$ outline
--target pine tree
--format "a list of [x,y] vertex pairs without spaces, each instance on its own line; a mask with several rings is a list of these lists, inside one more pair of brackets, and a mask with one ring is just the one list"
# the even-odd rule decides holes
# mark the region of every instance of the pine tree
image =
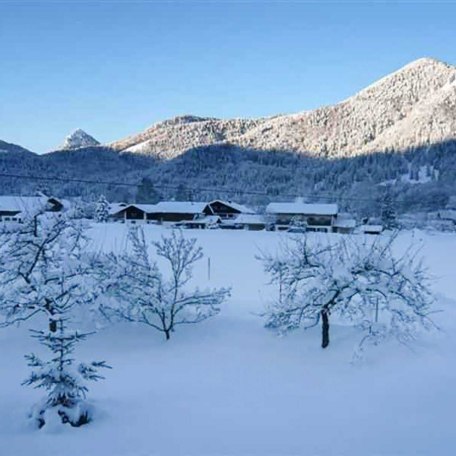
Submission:
[[141,182],[138,188],[136,196],[136,203],[141,203],[154,204],[160,201],[161,197],[154,187],[153,181],[149,177],[144,177]]
[[87,388],[83,381],[101,378],[95,370],[99,367],[106,367],[104,362],[81,364],[75,371],[73,353],[76,344],[84,339],[87,335],[69,331],[68,325],[76,307],[86,307],[94,304],[98,296],[98,282],[94,277],[100,260],[86,251],[89,241],[85,234],[86,225],[81,220],[76,220],[68,213],[56,215],[38,213],[32,215],[17,228],[7,231],[0,232],[0,314],[3,318],[0,326],[14,325],[28,320],[42,324],[42,319],[36,319],[36,315],[42,315],[47,323],[46,329],[33,329],[34,336],[53,353],[53,357],[46,362],[33,355],[27,356],[29,366],[33,368],[31,375],[24,383],[48,390],[48,397],[32,409],[31,416],[40,428],[57,415],[57,421],[77,426],[90,422],[90,409],[83,400]]
[[30,416],[39,428],[43,427],[51,418],[52,413],[56,413],[60,422],[76,427],[86,424],[91,421],[91,408],[84,400],[88,391],[85,381],[96,381],[104,378],[98,372],[98,368],[109,368],[104,361],[99,362],[81,363],[76,366],[73,354],[76,344],[84,340],[89,335],[68,330],[67,319],[59,317],[56,331],[32,331],[33,335],[40,343],[48,348],[52,353],[51,359],[44,361],[34,354],[26,355],[29,366],[33,369],[30,375],[22,384],[45,389],[48,393],[45,399],[33,407]]
[[104,223],[108,221],[109,217],[109,203],[105,197],[104,195],[100,195],[99,199],[97,203],[95,213],[96,221],[98,222],[102,222]]
[[382,198],[381,205],[381,218],[383,225],[385,229],[394,229],[398,227],[396,217],[396,213],[394,207],[394,203],[391,191],[388,187],[384,193]]
[[176,190],[175,196],[175,200],[178,201],[190,201],[192,200],[191,193],[183,183],[179,184]]

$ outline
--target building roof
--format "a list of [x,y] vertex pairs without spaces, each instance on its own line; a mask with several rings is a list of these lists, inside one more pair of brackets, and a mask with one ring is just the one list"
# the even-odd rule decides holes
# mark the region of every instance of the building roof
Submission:
[[221,200],[217,199],[218,200],[213,200],[208,204],[210,205],[214,203],[219,202],[233,208],[241,213],[250,214],[254,214],[255,212],[254,210],[243,205],[230,201]]
[[201,214],[204,210],[208,204],[207,202],[190,202],[168,201],[163,201],[153,205],[136,205],[137,207],[150,206],[147,211],[149,213],[165,213],[188,214]]
[[271,203],[266,207],[266,212],[270,214],[291,214],[314,215],[326,215],[330,216],[337,215],[338,211],[338,204],[311,204],[299,202],[289,202],[287,203]]
[[337,228],[346,228],[348,229],[357,227],[356,226],[356,220],[350,215],[352,214],[345,213],[342,213],[338,214],[336,219],[334,222],[333,226]]
[[383,230],[383,226],[381,225],[372,225],[366,224],[368,225],[363,225],[361,228],[363,232],[376,233],[381,233]]
[[253,210],[245,206],[236,203],[223,201],[224,200],[214,200],[210,203],[206,202],[167,201],[162,201],[155,204],[131,204],[115,203],[110,205],[110,214],[113,215],[129,207],[135,207],[149,214],[153,213],[158,214],[170,213],[175,214],[200,214],[204,213],[205,208],[211,204],[217,202],[224,204],[233,208],[241,213],[250,214],[254,214]]
[[112,203],[109,205],[109,209],[108,211],[110,215],[116,214],[117,213],[129,206],[129,204],[125,203]]
[[46,210],[50,205],[49,200],[52,199],[45,196],[0,196],[0,211],[11,212],[19,212],[25,214],[35,214],[42,210]]

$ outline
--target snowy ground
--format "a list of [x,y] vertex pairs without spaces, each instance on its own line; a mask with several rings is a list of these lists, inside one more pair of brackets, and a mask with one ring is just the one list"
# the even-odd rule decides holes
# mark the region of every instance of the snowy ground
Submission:
[[[256,315],[273,292],[265,286],[266,278],[254,257],[260,250],[276,248],[284,234],[266,232],[222,231],[188,231],[199,239],[211,261],[211,276],[208,282],[207,259],[195,271],[195,277],[200,285],[231,285],[234,293],[220,315],[199,325],[179,328],[168,343],[151,328],[126,324],[106,328],[81,345],[80,356],[87,359],[106,359],[113,367],[105,381],[92,385],[90,395],[97,408],[96,421],[82,428],[33,430],[27,427],[25,416],[29,407],[43,393],[19,385],[28,373],[23,354],[32,350],[33,344],[25,328],[0,330],[0,456],[140,456],[163,455],[213,456],[282,455],[454,455],[456,450],[454,426],[456,371],[456,284],[454,275],[456,260],[456,235],[405,232],[398,241],[401,247],[413,236],[424,243],[423,253],[435,279],[434,287],[439,299],[438,307],[445,311],[435,316],[443,331],[424,336],[412,351],[396,343],[370,351],[364,364],[356,366],[349,364],[356,339],[353,329],[333,327],[331,347],[324,351],[319,349],[319,331],[297,332],[282,339],[262,327],[262,320]],[[93,227],[94,246],[119,249],[125,244],[125,226],[109,224]],[[164,229],[146,226],[147,236],[158,237]]]

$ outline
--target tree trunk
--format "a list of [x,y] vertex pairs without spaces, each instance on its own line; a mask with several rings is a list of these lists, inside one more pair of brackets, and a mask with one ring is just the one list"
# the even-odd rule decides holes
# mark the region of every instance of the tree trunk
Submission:
[[49,319],[49,331],[55,333],[57,330],[57,321],[52,319]]
[[171,339],[170,338],[170,331],[171,330],[168,329],[164,330],[166,339],[167,340]]
[[322,325],[322,348],[324,348],[328,347],[330,341],[329,338],[329,326],[330,328],[329,321],[329,312],[326,308],[321,311]]

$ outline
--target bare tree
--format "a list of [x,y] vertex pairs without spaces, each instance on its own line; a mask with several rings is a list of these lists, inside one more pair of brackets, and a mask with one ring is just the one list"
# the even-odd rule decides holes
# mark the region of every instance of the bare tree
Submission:
[[368,342],[377,343],[390,335],[402,342],[412,341],[417,329],[423,327],[428,328],[432,323],[429,317],[433,301],[427,272],[414,249],[410,247],[404,255],[397,257],[392,252],[394,237],[379,238],[370,244],[344,238],[323,244],[304,236],[283,247],[278,255],[262,254],[260,258],[273,283],[280,287],[280,298],[270,304],[265,314],[267,318],[266,325],[283,332],[302,327],[315,326],[321,322],[322,333],[321,348],[329,347],[330,340],[330,316],[334,315],[359,327],[365,331],[360,347]]
[[109,266],[105,271],[109,276],[106,292],[108,298],[102,307],[102,312],[109,318],[115,316],[129,321],[143,323],[163,332],[167,340],[178,325],[198,323],[217,314],[220,309],[220,305],[231,293],[227,288],[201,290],[197,288],[192,290],[188,289],[192,276],[192,266],[203,258],[202,248],[196,245],[196,239],[186,239],[181,232],[174,231],[171,235],[151,244],[155,249],[156,256],[163,260],[168,270],[167,279],[163,274],[158,264],[149,252],[149,246],[145,239],[143,229],[133,228],[129,234],[129,243],[132,251],[120,255],[110,254],[109,259]]

